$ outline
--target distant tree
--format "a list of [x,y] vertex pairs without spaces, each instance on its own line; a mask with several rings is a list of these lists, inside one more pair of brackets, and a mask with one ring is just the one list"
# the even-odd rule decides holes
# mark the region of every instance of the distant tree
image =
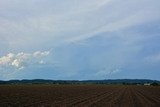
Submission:
[[156,82],[151,83],[152,86],[156,86],[160,85]]

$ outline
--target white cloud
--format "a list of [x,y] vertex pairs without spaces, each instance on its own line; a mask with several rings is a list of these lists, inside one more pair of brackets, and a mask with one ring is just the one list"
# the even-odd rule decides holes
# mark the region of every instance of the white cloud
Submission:
[[27,66],[29,66],[35,64],[45,64],[44,60],[43,59],[48,56],[50,52],[48,51],[40,52],[42,51],[37,51],[33,53],[23,53],[23,52],[15,54],[11,53],[8,54],[4,56],[0,57],[0,65],[1,69],[5,67],[9,67],[10,69],[10,67],[21,70],[22,69],[26,67]]
[[20,65],[20,61],[18,59],[16,59],[14,60],[13,61],[11,64],[13,66],[17,67],[17,69]]
[[34,57],[38,57],[47,56],[49,55],[49,51],[43,51],[45,52],[36,51],[38,52],[34,52],[33,55]]
[[0,58],[0,65],[6,65],[7,64],[13,59],[14,55],[15,54],[10,53],[8,54],[7,55]]
[[38,63],[43,64],[44,64],[46,63],[42,60]]
[[117,68],[107,67],[109,68],[105,68],[99,71],[94,75],[96,76],[106,76],[114,74],[122,71],[121,68]]
[[35,51],[37,52],[30,53],[26,53],[22,52],[18,53],[10,53],[0,57],[0,78],[7,79],[15,79],[17,76],[22,74],[26,72],[24,71],[27,71],[32,68],[37,69],[39,68],[48,66],[49,62],[50,63],[48,58],[49,58],[50,51]]

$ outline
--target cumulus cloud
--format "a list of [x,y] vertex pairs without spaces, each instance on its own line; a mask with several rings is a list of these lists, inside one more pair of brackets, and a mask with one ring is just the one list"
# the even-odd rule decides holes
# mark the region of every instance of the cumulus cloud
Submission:
[[48,51],[40,52],[42,51],[37,51],[33,53],[27,53],[21,52],[16,54],[12,53],[10,53],[1,57],[0,58],[0,65],[1,69],[5,67],[11,67],[19,70],[23,69],[27,66],[29,66],[35,64],[45,64],[45,57],[47,57],[48,56],[50,52]]

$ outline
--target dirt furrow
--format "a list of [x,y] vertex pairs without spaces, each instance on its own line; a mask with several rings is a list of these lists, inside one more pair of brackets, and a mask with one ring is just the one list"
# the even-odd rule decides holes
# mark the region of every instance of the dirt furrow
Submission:
[[51,85],[53,86],[47,85],[30,85],[28,86],[18,85],[16,86],[8,86],[0,87],[0,107],[53,107],[160,107],[160,87],[146,86],[139,86],[129,85],[131,86],[123,85],[55,85],[57,86]]

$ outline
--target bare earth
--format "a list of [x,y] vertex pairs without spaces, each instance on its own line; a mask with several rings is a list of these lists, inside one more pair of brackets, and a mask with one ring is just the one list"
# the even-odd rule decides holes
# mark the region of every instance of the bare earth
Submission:
[[160,87],[158,86],[136,86],[106,85],[0,85],[0,107],[160,107]]

